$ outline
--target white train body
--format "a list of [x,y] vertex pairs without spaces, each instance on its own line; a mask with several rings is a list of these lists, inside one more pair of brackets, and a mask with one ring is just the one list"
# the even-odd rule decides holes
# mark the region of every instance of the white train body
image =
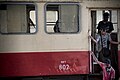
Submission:
[[[0,70],[3,70],[0,72],[0,76],[28,76],[49,75],[54,75],[59,74],[57,75],[70,74],[88,74],[92,72],[90,62],[90,57],[89,52],[91,49],[91,42],[88,37],[88,32],[90,29],[91,33],[95,33],[91,31],[96,31],[92,26],[92,11],[100,12],[105,11],[117,12],[117,22],[114,24],[117,24],[117,27],[114,27],[114,29],[113,33],[116,33],[118,37],[119,42],[120,40],[120,1],[114,0],[1,0],[0,3],[0,7],[5,7],[1,9],[0,10],[0,33],[1,31],[0,38],[0,54],[1,56],[0,61],[2,60],[3,61],[0,65],[3,65]],[[65,61],[65,65],[71,59],[75,59],[73,61],[77,59],[79,62],[76,64],[81,65],[79,71],[76,67],[75,69],[74,67],[75,71],[71,68],[66,68],[61,70],[59,67],[60,64]],[[53,25],[52,27],[47,26],[50,24],[55,24],[56,19],[60,19],[61,31],[60,33],[55,33],[53,29]],[[28,32],[28,17],[31,18],[35,26],[31,25],[35,28],[31,28]],[[47,61],[50,61],[50,63],[55,63],[50,65],[41,71],[43,67],[43,66],[47,66]],[[27,10],[30,10],[28,9],[34,10],[32,16],[32,12],[28,14],[27,15]],[[120,45],[118,48],[118,54],[120,54]],[[51,58],[54,60],[46,60],[46,58]],[[54,69],[54,72],[50,67],[53,65]],[[47,68],[51,69],[47,74]],[[24,74],[20,71],[18,70],[24,70]],[[42,61],[46,61],[43,65],[42,66]],[[8,68],[5,66],[10,66],[10,69],[6,69]],[[46,13],[50,11],[54,11],[54,12],[48,13]],[[10,61],[11,62],[7,62],[6,58]],[[55,9],[52,9],[53,6],[55,6]],[[72,15],[67,17],[65,15]],[[12,61],[16,59],[16,62]],[[31,71],[32,67],[34,71]],[[11,72],[7,72],[8,70],[10,71],[11,69]],[[54,17],[54,13],[55,15],[57,17]],[[52,21],[49,23],[50,19]],[[48,55],[50,56],[46,57],[44,57]],[[55,12],[58,10],[58,13]],[[12,67],[12,65],[16,65]],[[68,7],[65,6],[67,5]],[[62,7],[57,7],[60,6]],[[21,67],[19,66],[22,65]],[[29,69],[24,69],[27,68]]]

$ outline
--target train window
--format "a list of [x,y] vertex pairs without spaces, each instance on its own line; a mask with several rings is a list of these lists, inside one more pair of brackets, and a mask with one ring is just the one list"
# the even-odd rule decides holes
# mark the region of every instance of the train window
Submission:
[[47,33],[77,33],[79,30],[79,5],[75,4],[64,4],[66,3],[62,4],[63,3],[59,4],[54,4],[50,3],[46,5],[46,26],[45,28]]
[[26,4],[12,3],[14,4],[10,3],[6,3],[2,4],[1,2],[0,7],[0,32],[2,33],[6,33],[10,34],[13,33],[11,34],[22,33],[35,33],[36,31],[36,14],[35,16],[36,12],[35,9],[35,5],[31,4]]
[[118,13],[117,15],[118,11],[116,10],[112,10],[111,13],[111,20],[113,24],[114,30],[115,31],[112,31],[117,33],[118,27]]

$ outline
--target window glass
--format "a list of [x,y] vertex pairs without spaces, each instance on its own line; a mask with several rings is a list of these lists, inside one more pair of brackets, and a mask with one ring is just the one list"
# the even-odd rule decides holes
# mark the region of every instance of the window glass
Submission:
[[114,30],[111,32],[117,32],[118,28],[118,24],[113,24]]
[[112,13],[112,21],[113,23],[117,23],[117,10],[113,10],[111,11]]
[[79,31],[79,6],[76,4],[64,4],[60,3],[62,4],[47,4],[46,9],[46,28],[45,28],[47,33],[75,33]]
[[30,12],[30,16],[31,22],[29,28],[30,26],[30,33],[35,33],[36,31],[36,15],[35,17],[36,12],[33,10],[31,11]]
[[14,33],[12,34],[17,33],[35,33],[36,31],[36,14],[35,16],[36,12],[35,9],[35,5],[31,4],[23,4],[15,3],[17,4],[13,3],[15,4],[9,3],[10,4],[5,3],[7,4],[0,4],[0,32],[3,33]]
[[102,21],[103,18],[102,13],[103,15],[102,11],[103,12],[102,10],[99,10],[97,11],[96,12],[97,17],[96,21],[97,19],[97,24],[101,21]]
[[[56,23],[58,19],[58,12],[56,11],[47,11],[47,17],[48,15],[47,20],[47,29],[46,27],[48,33],[49,32],[54,32],[53,27],[54,29],[54,26]],[[49,16],[50,15],[52,16]]]

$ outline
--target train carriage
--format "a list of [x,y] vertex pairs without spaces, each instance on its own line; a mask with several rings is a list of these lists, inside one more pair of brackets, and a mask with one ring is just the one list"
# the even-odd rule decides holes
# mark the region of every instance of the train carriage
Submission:
[[[102,14],[105,12],[109,12],[110,16],[109,20],[113,22],[114,30],[111,35],[113,39],[113,40],[118,41],[120,40],[119,34],[120,34],[119,28],[120,24],[120,5],[119,3],[120,1],[108,0],[103,1],[99,0],[93,1],[95,0],[38,0],[5,0],[1,0],[0,3],[0,77],[10,79],[11,77],[16,79],[16,77],[18,77],[24,79],[38,79],[49,79],[46,77],[51,76],[57,76],[57,79],[61,79],[61,75],[62,76],[62,80],[65,79],[74,79],[78,80],[78,79],[82,80],[87,79],[91,76],[90,75],[95,73],[96,69],[95,70],[96,65],[93,62],[90,55],[89,51],[94,51],[95,45],[92,44],[88,37],[88,33],[89,29],[91,32],[90,34],[94,36],[97,33],[96,28],[98,24],[99,21],[102,20]],[[119,67],[120,60],[119,58],[120,56],[120,47],[115,45],[112,45],[112,64],[115,64],[114,68],[115,68],[117,74],[119,74],[120,65]],[[119,75],[115,76],[119,78]],[[67,76],[68,77],[63,77],[63,76]]]

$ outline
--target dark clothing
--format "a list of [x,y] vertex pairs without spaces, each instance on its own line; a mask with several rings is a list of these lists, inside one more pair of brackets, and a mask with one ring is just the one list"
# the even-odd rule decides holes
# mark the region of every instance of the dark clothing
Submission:
[[98,29],[98,33],[100,33],[100,29],[106,29],[106,32],[109,33],[114,30],[112,22],[108,22],[100,21],[97,28]]
[[98,56],[99,61],[104,62],[106,60],[104,59],[109,59],[111,54],[109,49],[107,48],[103,48],[99,53],[99,58]]
[[55,31],[56,33],[60,32],[58,25],[55,25],[54,29],[54,33]]
[[60,32],[59,28],[59,24],[58,20],[57,20],[55,25],[53,29],[54,29],[54,32],[59,33]]
[[104,57],[109,57],[110,55],[110,50],[107,48],[103,48],[102,51]]

